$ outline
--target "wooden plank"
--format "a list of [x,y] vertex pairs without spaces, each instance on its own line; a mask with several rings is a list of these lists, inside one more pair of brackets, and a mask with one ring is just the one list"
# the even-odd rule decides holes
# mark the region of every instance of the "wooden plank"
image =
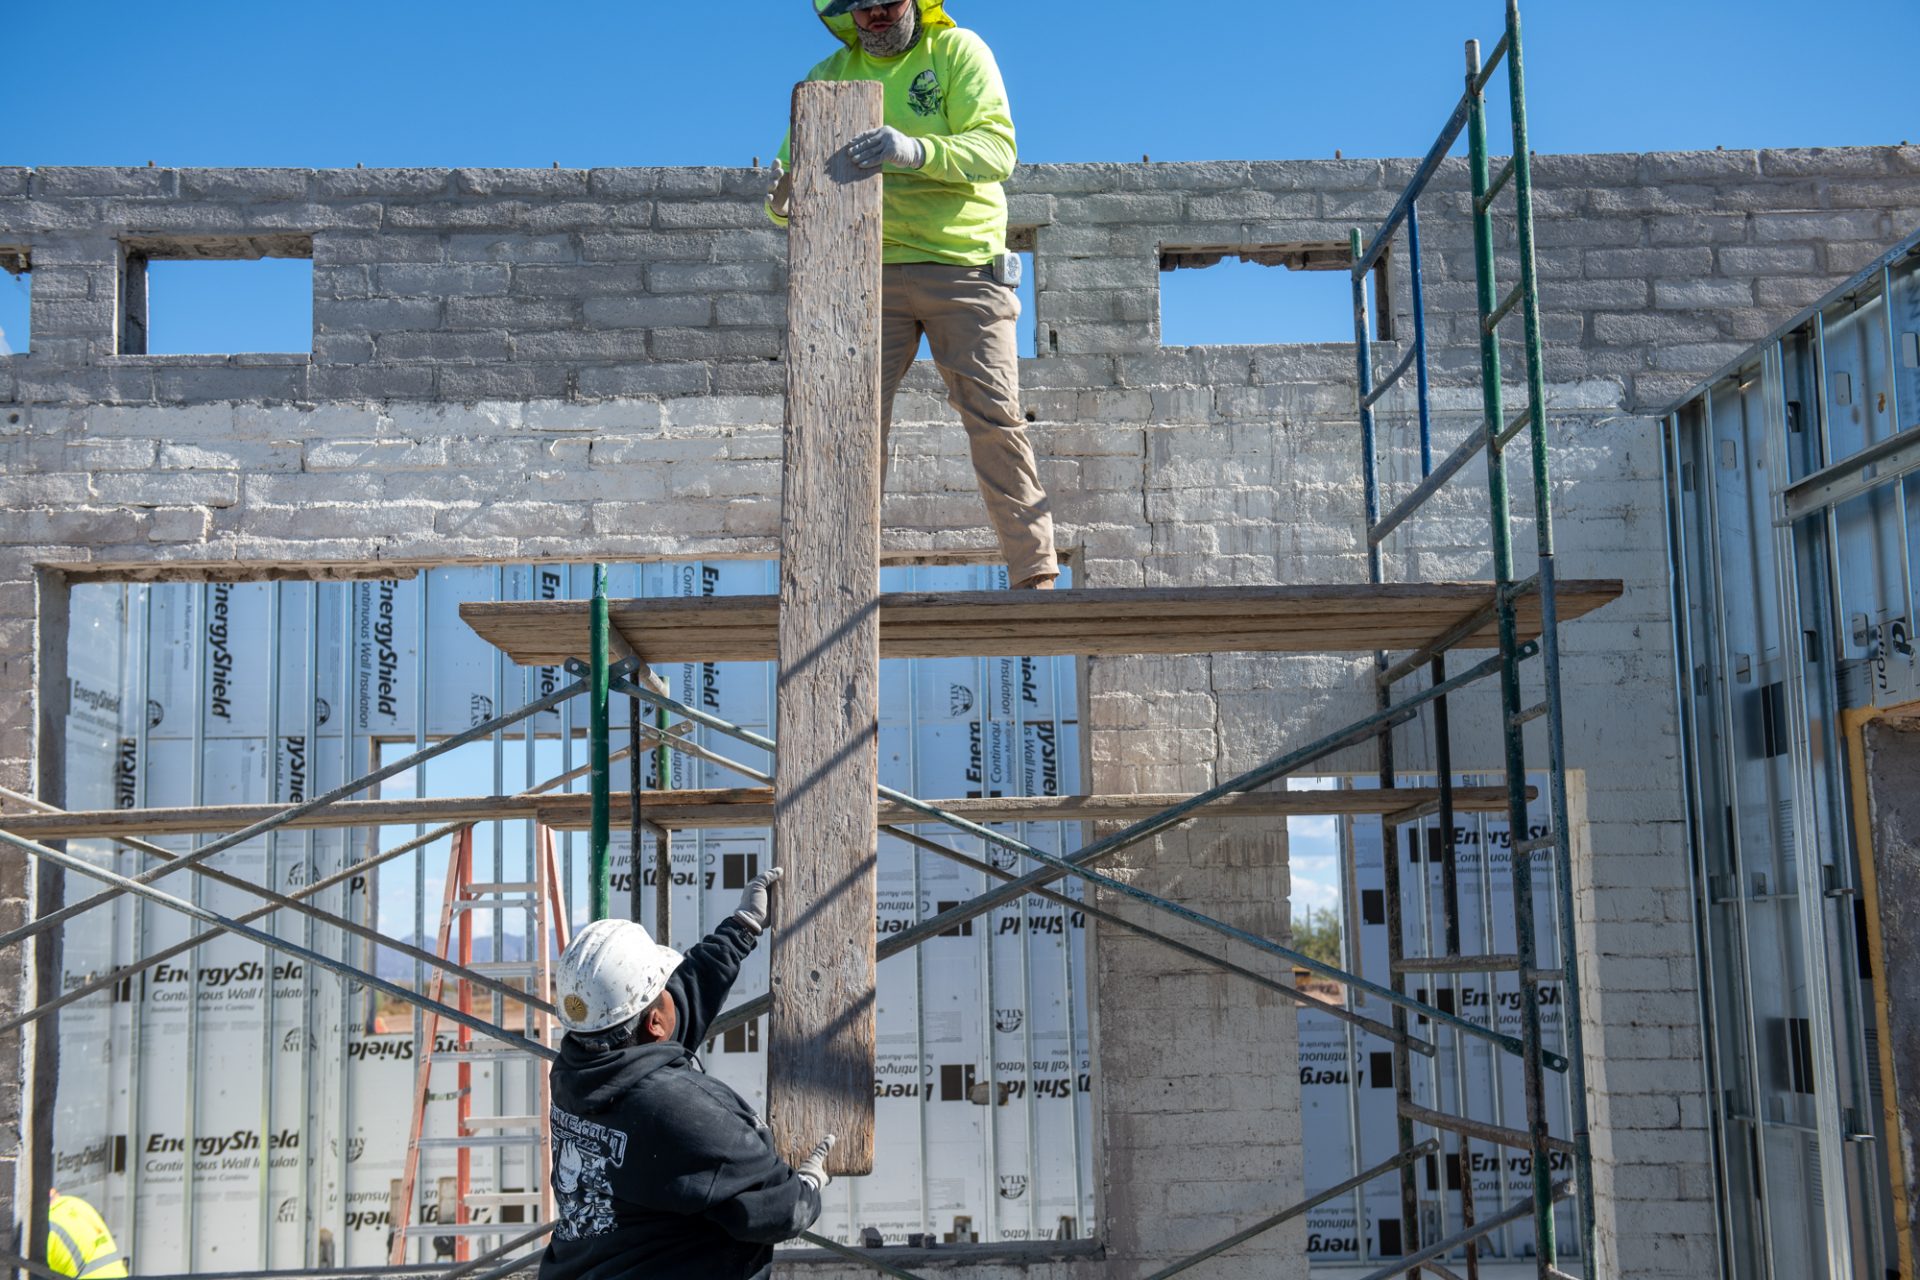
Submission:
[[[583,792],[536,796],[348,801],[294,821],[287,829],[332,829],[383,826],[440,825],[457,821],[533,820],[555,830],[586,830],[591,798]],[[283,810],[283,805],[260,804],[193,808],[80,811],[57,814],[0,814],[0,828],[39,841],[218,833],[239,830]],[[929,804],[983,825],[1040,822],[1134,821],[1188,800],[1183,794],[1120,795],[934,799]],[[1437,804],[1437,790],[1403,787],[1392,791],[1367,790],[1259,792],[1227,797],[1201,811],[1205,818],[1269,820],[1300,816],[1371,815]],[[774,793],[765,787],[644,793],[644,815],[649,822],[671,830],[771,827]],[[1455,807],[1463,812],[1504,812],[1508,804],[1504,787],[1456,788]],[[930,824],[934,821],[903,805],[882,801],[876,821],[896,825]],[[617,792],[610,797],[615,811],[625,811],[629,796]]]
[[[479,797],[345,802],[294,821],[285,829],[304,830],[531,819],[556,830],[586,830],[589,819],[589,795],[571,793],[522,797]],[[0,828],[37,841],[218,833],[242,829],[280,811],[284,806],[261,804],[191,808],[79,811],[57,814],[0,814]],[[929,804],[982,824],[1138,820],[1189,799],[1180,793],[1131,795],[934,799]],[[1371,815],[1437,804],[1437,790],[1404,787],[1390,792],[1376,790],[1261,792],[1228,797],[1204,809],[1207,818],[1266,820],[1298,816]],[[774,792],[764,787],[645,793],[644,810],[647,821],[671,830],[771,827]],[[1508,804],[1504,788],[1456,788],[1455,807],[1464,812],[1503,812]],[[933,822],[903,804],[881,802],[876,822],[899,825]],[[626,793],[613,793],[613,808],[621,811],[628,802]]]
[[796,1164],[826,1135],[838,1138],[827,1164],[832,1174],[860,1176],[873,1172],[876,1035],[876,790],[878,778],[880,403],[881,176],[853,167],[845,145],[858,133],[882,124],[882,88],[875,82],[798,84],[793,94],[793,213],[789,234],[787,405],[783,447],[779,616],[773,859],[787,874],[773,896],[768,1069],[768,1119],[785,1158]]
[[[973,822],[988,825],[1046,822],[1136,821],[1161,812],[1190,798],[1179,794],[1144,794],[1125,796],[1004,797],[932,800],[932,806]],[[1227,797],[1198,811],[1201,818],[1268,821],[1311,816],[1377,815],[1439,802],[1437,789],[1401,788],[1390,791],[1366,790],[1259,792]],[[648,820],[673,829],[740,828],[767,825],[771,819],[771,794],[762,788],[713,792],[652,793],[645,806]],[[583,797],[571,795],[541,799],[538,818],[547,825],[560,830],[585,830],[587,810]],[[1503,786],[1455,789],[1455,808],[1461,812],[1505,813],[1509,799]],[[901,804],[881,801],[876,820],[883,825],[922,825],[932,832],[942,824]]]
[[[1110,655],[1230,652],[1356,652],[1409,650],[1432,641],[1493,597],[1486,583],[1387,584],[1317,584],[1261,587],[1067,591],[1042,595],[999,592],[885,595],[879,598],[882,657]],[[775,658],[778,601],[770,596],[613,602],[613,627],[649,662],[770,661]],[[463,605],[460,613],[479,634],[523,665],[552,665],[585,651],[586,602],[476,602]],[[1565,581],[1559,588],[1562,620],[1571,622],[1619,597],[1620,581]],[[1523,599],[1517,614],[1523,639],[1538,634],[1538,601]],[[1488,648],[1496,642],[1490,625],[1462,647]]]
[[[239,830],[285,810],[285,804],[240,805],[69,812],[65,814],[0,814],[0,828],[36,840],[99,838],[216,833]],[[345,801],[293,820],[283,830],[307,830],[505,820],[533,817],[537,812],[533,797],[484,797]]]

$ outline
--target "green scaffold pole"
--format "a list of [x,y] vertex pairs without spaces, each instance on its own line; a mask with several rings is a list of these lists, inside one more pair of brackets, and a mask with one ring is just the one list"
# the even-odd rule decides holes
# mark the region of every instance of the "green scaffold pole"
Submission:
[[591,920],[602,920],[610,917],[610,674],[610,631],[606,565],[597,563],[594,568],[594,587],[590,610],[590,755],[591,819],[589,862],[589,899]]

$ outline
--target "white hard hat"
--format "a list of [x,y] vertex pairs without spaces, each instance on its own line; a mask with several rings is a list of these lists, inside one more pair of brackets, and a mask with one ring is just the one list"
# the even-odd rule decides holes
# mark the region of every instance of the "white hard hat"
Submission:
[[611,919],[592,922],[579,931],[560,959],[556,981],[561,1021],[570,1032],[587,1034],[608,1030],[634,1018],[658,999],[682,959],[681,954],[654,942],[646,928],[634,921]]

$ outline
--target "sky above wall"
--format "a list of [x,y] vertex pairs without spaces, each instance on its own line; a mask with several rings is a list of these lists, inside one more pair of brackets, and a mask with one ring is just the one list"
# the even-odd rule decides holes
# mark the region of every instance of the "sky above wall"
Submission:
[[[0,88],[9,163],[327,166],[743,165],[770,158],[782,135],[790,85],[833,47],[806,0],[755,0],[685,5],[593,1],[544,9],[496,1],[259,5],[229,0],[171,5],[160,22],[151,6],[105,0],[89,4],[24,3],[9,15],[10,57]],[[999,0],[952,0],[951,12],[996,49],[1014,101],[1023,159],[1036,162],[1412,156],[1425,152],[1460,91],[1464,39],[1495,43],[1504,18],[1498,0],[1389,0],[1352,4],[1152,4],[1139,0],[1042,5]],[[1567,152],[1885,144],[1920,136],[1920,98],[1910,70],[1915,0],[1851,0],[1837,8],[1770,0],[1533,0],[1525,14],[1534,149]],[[1339,340],[1351,331],[1339,276],[1230,265],[1168,276],[1163,325],[1168,343]],[[297,263],[183,277],[155,351],[304,350],[306,277]],[[0,341],[26,347],[26,288],[0,276]],[[97,50],[85,62],[60,50]]]

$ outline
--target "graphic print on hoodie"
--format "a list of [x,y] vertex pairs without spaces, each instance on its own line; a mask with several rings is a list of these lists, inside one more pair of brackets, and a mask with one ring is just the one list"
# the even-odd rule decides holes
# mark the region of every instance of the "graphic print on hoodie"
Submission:
[[555,1106],[552,1110],[553,1141],[556,1146],[554,1184],[560,1216],[555,1234],[566,1240],[579,1240],[610,1233],[616,1225],[610,1171],[624,1166],[629,1138],[625,1132],[578,1117]]

